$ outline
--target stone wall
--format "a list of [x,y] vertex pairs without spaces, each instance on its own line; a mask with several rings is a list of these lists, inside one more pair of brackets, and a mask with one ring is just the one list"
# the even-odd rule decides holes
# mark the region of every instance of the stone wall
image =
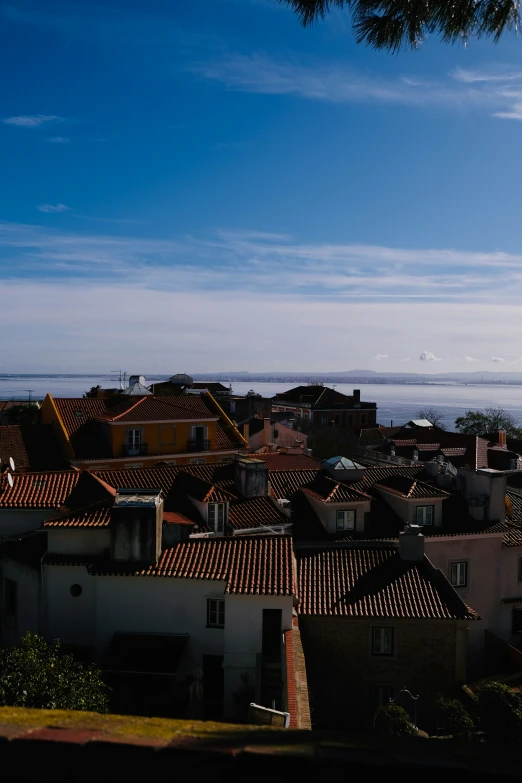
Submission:
[[[395,696],[404,686],[415,695],[420,694],[418,722],[421,727],[423,718],[429,719],[429,703],[437,693],[449,692],[464,675],[460,663],[462,658],[460,647],[466,644],[466,636],[457,622],[400,620],[392,623],[377,620],[373,622],[340,617],[300,616],[299,623],[306,662],[313,727],[336,727],[367,728],[372,720],[370,689],[377,686],[393,688]],[[371,627],[391,626],[395,627],[395,654],[391,657],[376,657],[371,654]]]

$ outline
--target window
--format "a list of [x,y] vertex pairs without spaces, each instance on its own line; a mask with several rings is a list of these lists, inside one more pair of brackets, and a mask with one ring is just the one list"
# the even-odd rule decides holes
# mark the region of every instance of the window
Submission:
[[361,414],[360,418],[361,424],[366,424],[367,422],[367,414]]
[[354,530],[355,528],[356,512],[353,508],[348,510],[338,511],[336,513],[336,527],[337,531],[348,530]]
[[207,599],[207,627],[218,628],[224,628],[225,620],[225,601],[216,599]]
[[17,583],[9,578],[4,578],[4,612],[5,624],[7,628],[15,629],[17,624],[17,612],[18,606]]
[[342,422],[342,418],[340,414],[335,414],[334,417],[334,425],[336,426],[340,426]]
[[224,530],[225,519],[226,515],[225,510],[225,503],[208,503],[208,522],[209,526],[213,527],[216,534],[222,534]]
[[176,429],[175,425],[171,424],[162,424],[158,426],[158,439],[160,445],[176,445]]
[[394,652],[394,628],[390,627],[374,627],[372,630],[372,654],[378,656],[392,656]]
[[522,607],[514,607],[512,610],[512,634],[522,634]]
[[233,462],[234,460],[234,458],[230,456],[224,456],[226,457],[221,457],[219,461],[221,462],[219,463],[226,463]]
[[323,425],[327,425],[328,421],[328,417],[327,414],[321,414],[320,419],[320,424]]
[[394,698],[394,688],[390,686],[370,686],[369,691],[370,715],[373,716],[378,707],[388,704]]
[[143,463],[127,463],[129,464],[124,464],[124,469],[139,469],[143,468]]
[[461,562],[455,562],[450,565],[450,582],[453,587],[466,587],[468,579],[468,563],[465,561]]
[[416,524],[421,526],[425,526],[433,525],[434,515],[434,506],[416,506]]
[[205,464],[205,459],[201,458],[194,458],[190,459],[190,464]]
[[141,429],[127,429],[125,439],[126,452],[128,456],[136,455],[140,455],[141,445]]

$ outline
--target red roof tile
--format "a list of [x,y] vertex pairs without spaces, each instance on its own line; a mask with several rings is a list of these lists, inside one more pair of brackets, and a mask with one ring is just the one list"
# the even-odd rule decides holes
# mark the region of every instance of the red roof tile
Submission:
[[283,471],[291,471],[318,470],[322,461],[309,455],[300,455],[280,453],[275,453],[255,453],[255,459],[265,462],[270,472]]
[[14,482],[13,489],[9,486],[5,478],[2,478],[2,491],[0,495],[0,508],[46,508],[57,509],[62,506],[64,502],[74,488],[80,477],[80,472],[76,470],[69,471],[41,472],[14,474],[13,478]]
[[303,487],[302,491],[326,503],[361,502],[370,501],[371,497],[367,494],[358,490],[352,488],[349,484],[336,481],[328,476],[320,475],[315,478],[313,482]]
[[217,412],[212,414],[201,398],[197,397],[193,398],[183,396],[169,397],[160,397],[146,396],[138,399],[129,399],[121,402],[96,418],[108,421],[121,422],[172,421],[189,419],[194,420],[210,420],[219,418]]
[[419,499],[440,497],[444,498],[449,497],[449,493],[439,488],[426,483],[418,479],[414,479],[399,475],[394,475],[375,483],[375,487],[405,498],[412,499]]
[[65,527],[69,528],[84,527],[94,528],[103,527],[108,527],[111,519],[112,502],[102,501],[88,507],[75,511],[63,514],[45,521],[42,527],[47,528]]
[[227,502],[235,498],[235,496],[212,483],[193,475],[187,471],[182,470],[178,475],[171,489],[172,493],[181,493],[190,497],[202,503],[215,502]]
[[249,499],[232,501],[229,507],[229,520],[235,530],[245,529],[268,526],[280,526],[291,522],[290,518],[278,507],[275,501],[268,497],[258,497]]
[[90,569],[90,573],[198,579],[226,581],[226,594],[259,594],[283,596],[294,596],[296,591],[295,568],[291,536],[266,536],[258,538],[243,537],[203,539],[187,541],[165,550],[156,565],[137,571],[114,570],[112,565],[109,567],[99,563]]
[[298,569],[299,591],[299,613],[305,615],[327,615],[366,618],[383,618],[440,619],[463,620],[476,619],[477,615],[464,604],[440,571],[436,570],[427,559],[416,562],[401,560],[396,548],[359,547],[340,546],[314,550],[303,548],[296,552]]

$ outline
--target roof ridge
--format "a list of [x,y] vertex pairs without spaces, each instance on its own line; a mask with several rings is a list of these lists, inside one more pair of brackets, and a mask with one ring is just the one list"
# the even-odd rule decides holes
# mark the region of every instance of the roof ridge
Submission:
[[[143,402],[142,401],[149,398],[146,396],[142,396],[133,404],[120,413],[110,419],[115,422],[117,419],[133,410],[139,405]],[[111,413],[110,408],[105,416]]]
[[87,511],[94,510],[107,504],[112,500],[109,498],[106,498],[75,509],[68,508],[62,512],[52,517],[50,517],[44,520],[43,525],[45,527],[47,523],[56,522],[54,521],[65,519],[70,516],[76,516]]

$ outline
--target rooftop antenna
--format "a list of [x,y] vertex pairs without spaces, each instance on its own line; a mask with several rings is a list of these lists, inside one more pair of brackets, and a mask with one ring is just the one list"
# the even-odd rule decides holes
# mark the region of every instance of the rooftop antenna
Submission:
[[120,390],[122,390],[127,387],[126,386],[126,379],[127,373],[122,370],[117,370],[113,371],[109,371],[112,373],[119,373],[119,384]]
[[27,389],[24,391],[27,391],[29,396],[28,397],[28,402],[31,403],[31,396],[34,390]]

